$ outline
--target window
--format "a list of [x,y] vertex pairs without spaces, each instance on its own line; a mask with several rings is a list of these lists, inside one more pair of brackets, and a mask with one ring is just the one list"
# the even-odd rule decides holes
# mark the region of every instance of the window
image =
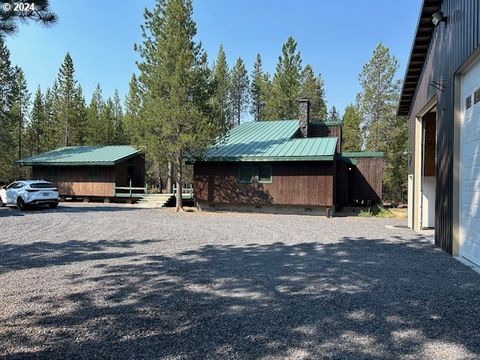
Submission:
[[260,164],[261,165],[242,164],[239,168],[239,183],[251,183],[255,182],[262,183],[272,183],[272,165]]
[[240,165],[239,170],[239,179],[240,183],[252,183],[253,181],[253,166],[251,165]]
[[87,170],[87,178],[94,179],[96,179],[98,176],[98,168],[96,167],[88,167]]
[[467,97],[466,100],[466,109],[469,109],[472,105],[472,97],[471,95]]
[[42,182],[40,183],[34,183],[30,184],[30,188],[35,189],[39,189],[54,188],[54,185],[48,182]]
[[258,182],[261,183],[271,183],[272,181],[272,166],[270,165],[259,165],[258,168]]
[[478,89],[474,92],[474,104],[477,104],[480,100],[480,88]]

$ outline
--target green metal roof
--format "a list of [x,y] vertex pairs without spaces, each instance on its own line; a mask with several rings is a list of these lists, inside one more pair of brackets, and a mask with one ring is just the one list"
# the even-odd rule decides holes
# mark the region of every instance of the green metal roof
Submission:
[[16,161],[17,164],[29,166],[33,165],[54,166],[110,166],[114,165],[122,160],[125,160],[136,155],[139,151],[131,146],[123,145],[118,146],[75,146],[65,147],[26,158]]
[[227,134],[226,138],[207,150],[206,155],[201,159],[207,161],[278,161],[313,160],[333,160],[337,142],[337,138],[333,137],[313,138],[292,138],[298,131],[298,120],[282,120],[278,121],[270,121],[248,122],[234,128]]
[[384,153],[382,152],[371,152],[365,151],[363,152],[342,152],[341,155],[342,157],[351,158],[359,158],[378,157],[384,157]]

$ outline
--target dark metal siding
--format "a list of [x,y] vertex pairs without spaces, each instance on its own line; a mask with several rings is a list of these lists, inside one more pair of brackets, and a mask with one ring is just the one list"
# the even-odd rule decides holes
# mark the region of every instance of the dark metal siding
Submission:
[[[453,155],[454,133],[454,79],[455,73],[479,45],[480,33],[480,0],[445,0],[442,4],[442,10],[447,19],[447,24],[442,23],[435,28],[422,74],[418,83],[410,113],[409,126],[410,141],[409,145],[414,159],[414,129],[415,117],[432,97],[437,96],[438,119],[437,124],[436,164],[437,168],[436,177],[436,199],[435,244],[448,252],[452,254],[453,218]],[[433,80],[446,86],[442,92],[431,85]],[[413,173],[413,161],[410,165],[410,173]]]

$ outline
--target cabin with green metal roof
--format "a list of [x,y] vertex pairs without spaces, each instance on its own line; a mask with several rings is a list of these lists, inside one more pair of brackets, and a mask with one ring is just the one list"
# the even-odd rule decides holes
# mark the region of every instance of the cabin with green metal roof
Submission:
[[15,162],[22,166],[30,166],[32,170],[32,178],[44,179],[53,183],[57,186],[62,197],[82,198],[87,199],[94,198],[113,199],[139,196],[144,193],[145,183],[145,161],[144,154],[131,146],[122,145],[118,146],[68,146],[22,159]]
[[234,128],[201,156],[194,159],[194,195],[198,206],[203,209],[226,209],[282,212],[287,211],[301,212],[330,213],[346,205],[369,205],[381,203],[383,168],[383,153],[341,153],[342,134],[342,122],[310,121],[310,104],[308,99],[300,99],[299,104],[299,120],[287,120],[247,122]]

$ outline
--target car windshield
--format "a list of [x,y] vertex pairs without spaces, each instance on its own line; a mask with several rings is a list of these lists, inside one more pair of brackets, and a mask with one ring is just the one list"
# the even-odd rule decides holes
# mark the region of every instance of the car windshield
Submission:
[[48,182],[41,182],[37,183],[34,183],[30,184],[30,187],[36,189],[54,188],[54,185]]

